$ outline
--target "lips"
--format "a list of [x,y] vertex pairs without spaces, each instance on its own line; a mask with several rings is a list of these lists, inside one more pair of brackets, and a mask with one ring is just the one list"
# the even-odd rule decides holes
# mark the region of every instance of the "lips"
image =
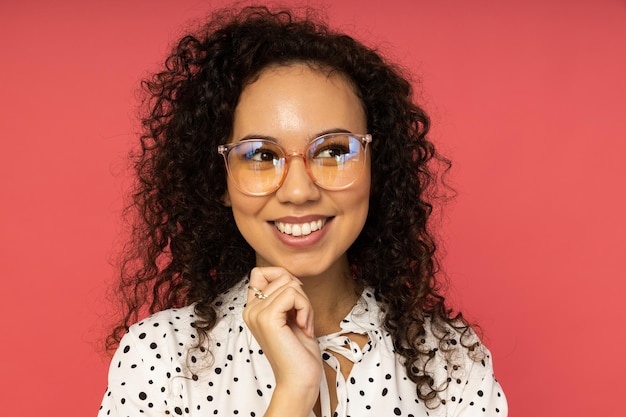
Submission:
[[306,222],[297,223],[293,223],[278,221],[273,222],[275,226],[281,233],[297,237],[310,235],[310,234],[323,228],[326,223],[327,219],[325,218],[323,219],[319,219]]

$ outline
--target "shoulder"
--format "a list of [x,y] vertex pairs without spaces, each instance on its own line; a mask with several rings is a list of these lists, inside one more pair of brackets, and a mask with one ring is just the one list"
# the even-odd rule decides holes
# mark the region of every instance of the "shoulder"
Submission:
[[117,409],[117,415],[136,415],[150,411],[151,415],[178,414],[197,399],[200,385],[206,390],[206,380],[237,376],[221,370],[236,371],[240,368],[233,361],[234,352],[243,352],[243,347],[252,346],[241,315],[246,300],[245,281],[217,297],[212,305],[217,313],[217,324],[206,334],[207,338],[201,338],[196,324],[204,319],[198,315],[196,304],[158,312],[131,326],[120,342],[109,369],[109,387],[102,404],[101,415],[107,415]]
[[[166,348],[168,353],[180,357],[184,352],[192,347],[198,347],[198,332],[196,328],[196,321],[204,319],[196,313],[196,303],[191,305],[179,308],[163,310],[152,315],[131,326],[129,330],[120,343],[120,349],[131,349],[122,345],[134,344],[142,349],[158,353]],[[241,312],[245,306],[246,294],[242,287],[246,288],[243,282],[219,295],[213,303],[217,316],[217,323],[209,333],[212,339],[214,335],[219,338],[222,333],[229,333],[229,328],[238,326],[241,321]]]
[[145,345],[151,349],[157,349],[160,341],[172,339],[176,340],[181,339],[195,339],[195,333],[194,324],[196,317],[193,304],[182,308],[170,309],[158,312],[131,326],[129,330],[127,339],[134,339],[136,343]]
[[184,366],[187,349],[195,342],[196,334],[193,324],[195,318],[194,307],[191,305],[186,307],[161,311],[131,326],[120,342],[111,362],[108,378],[108,390],[101,407],[101,415],[131,415],[150,411],[162,414],[168,409],[168,402],[174,389],[174,381],[180,377],[187,377]]
[[[120,342],[114,358],[123,364],[133,358],[149,368],[154,367],[160,368],[174,364],[184,364],[190,351],[201,347],[196,322],[203,319],[196,313],[196,303],[185,307],[169,309],[155,313],[131,326]],[[220,339],[227,337],[233,327],[239,327],[241,320],[241,311],[245,305],[245,292],[242,296],[241,283],[220,295],[213,303],[217,316],[217,324],[208,332],[209,340]],[[184,366],[175,366],[174,370],[180,373]],[[203,339],[203,345],[209,342]]]
[[196,319],[193,305],[185,307],[165,310],[152,315],[131,326],[128,331],[121,340],[111,365],[111,372],[117,367],[110,375],[127,375],[138,374],[144,370],[162,369],[164,374],[183,374],[183,369],[179,364],[184,360],[184,356],[189,348],[196,342],[197,334],[193,324]]
[[506,416],[508,411],[507,403],[502,388],[495,377],[491,352],[482,342],[478,334],[468,325],[459,321],[449,323],[441,322],[435,323],[429,319],[425,324],[426,336],[426,343],[431,352],[430,359],[426,364],[426,369],[434,378],[434,385],[438,391],[447,415],[475,415],[495,415]]
[[488,349],[484,346],[476,332],[467,324],[459,320],[449,322],[445,320],[427,316],[424,325],[424,335],[420,342],[423,347],[423,351],[429,353],[429,359],[426,364],[426,370],[434,374],[437,385],[445,384],[452,378],[457,381],[460,377],[469,375],[475,369],[475,365],[479,364],[486,369],[490,356]]
[[164,337],[168,337],[170,333],[176,334],[182,331],[182,334],[193,333],[193,324],[196,319],[195,308],[195,304],[179,308],[163,310],[152,315],[131,326],[128,333],[141,340],[145,340],[148,336],[157,335]]

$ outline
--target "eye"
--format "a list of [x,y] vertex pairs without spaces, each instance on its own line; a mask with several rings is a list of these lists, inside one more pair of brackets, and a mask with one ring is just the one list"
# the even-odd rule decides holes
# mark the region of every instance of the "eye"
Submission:
[[350,153],[350,149],[348,147],[335,143],[331,143],[333,144],[324,145],[317,149],[315,153],[314,158],[337,158],[349,153]]
[[246,155],[246,159],[253,162],[270,162],[280,158],[276,153],[271,150],[262,148],[257,149],[253,150]]
[[236,147],[236,153],[240,161],[255,165],[261,165],[274,164],[279,160],[283,158],[284,154],[280,147],[268,141],[245,141]]

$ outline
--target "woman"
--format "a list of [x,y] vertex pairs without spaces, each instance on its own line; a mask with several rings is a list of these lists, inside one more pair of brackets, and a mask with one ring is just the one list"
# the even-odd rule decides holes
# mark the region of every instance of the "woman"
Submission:
[[[436,178],[432,164],[446,163],[426,137],[430,123],[424,111],[413,103],[410,84],[374,51],[311,20],[294,18],[286,11],[274,13],[264,8],[247,8],[239,13],[220,12],[198,33],[184,37],[167,60],[164,70],[145,82],[148,110],[136,166],[138,178],[133,204],[139,214],[122,270],[121,293],[125,295],[125,317],[110,337],[111,346],[117,346],[100,415],[385,416],[389,415],[438,416],[507,415],[507,405],[500,386],[493,378],[490,355],[461,315],[452,316],[437,288],[435,246],[427,225]],[[131,326],[143,312],[156,313]]]

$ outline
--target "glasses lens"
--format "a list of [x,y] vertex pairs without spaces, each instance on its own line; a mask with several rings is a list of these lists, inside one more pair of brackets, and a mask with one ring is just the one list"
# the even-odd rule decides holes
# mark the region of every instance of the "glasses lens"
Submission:
[[261,140],[241,141],[231,149],[228,155],[228,162],[232,180],[244,191],[253,194],[262,194],[274,189],[280,183],[285,165],[285,158],[282,150],[275,144]]
[[334,134],[321,137],[310,144],[307,154],[307,160],[311,174],[320,186],[331,189],[346,187],[356,180],[362,171],[365,160],[365,151],[364,146],[359,138],[349,134]]

